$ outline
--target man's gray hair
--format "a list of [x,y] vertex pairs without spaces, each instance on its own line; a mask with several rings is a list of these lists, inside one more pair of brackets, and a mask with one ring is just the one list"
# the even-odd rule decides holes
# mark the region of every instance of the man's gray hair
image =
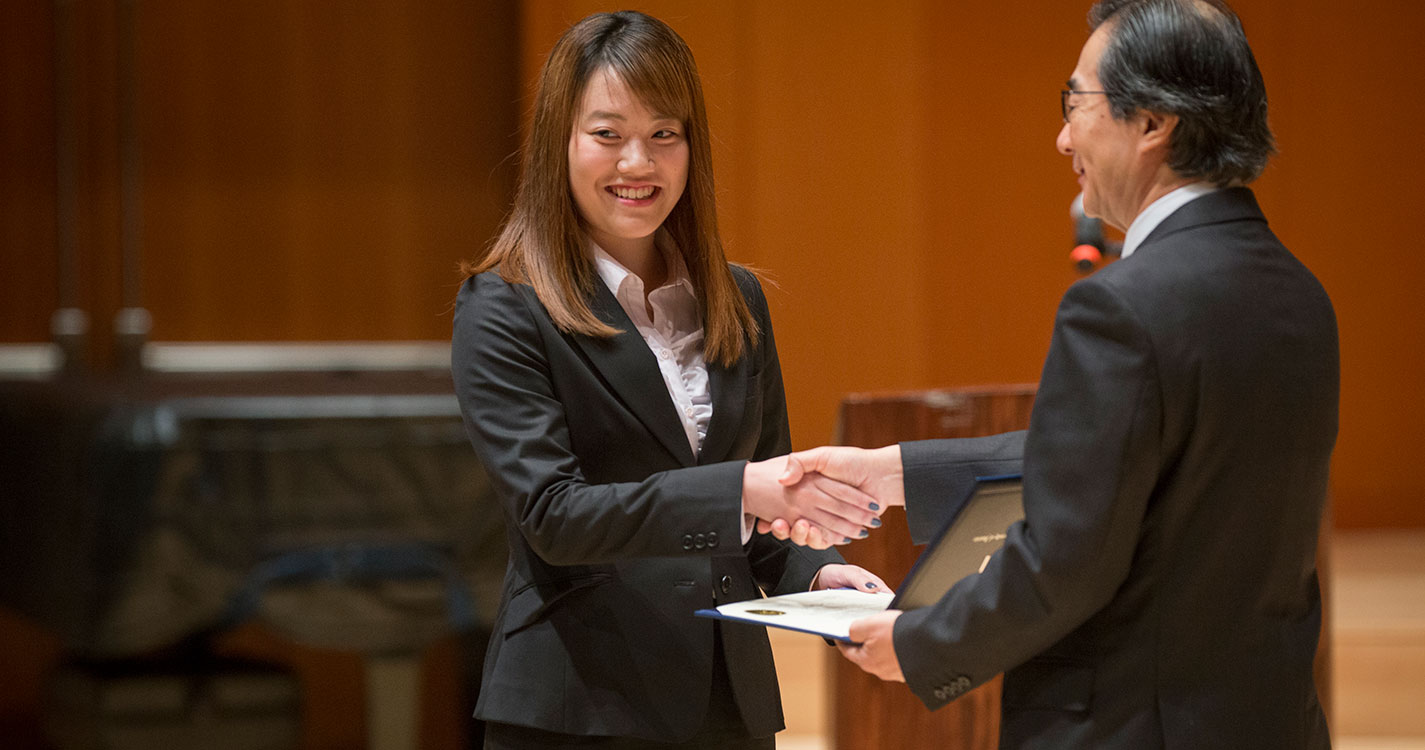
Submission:
[[1204,180],[1220,185],[1250,182],[1260,174],[1276,147],[1267,120],[1267,98],[1263,80],[1238,16],[1221,0],[1100,0],[1090,9],[1089,20],[1093,29],[1109,24],[1109,39],[1100,61],[1098,74],[1114,117],[1122,119],[1142,110],[1179,117],[1170,141],[1169,167],[1182,177]]

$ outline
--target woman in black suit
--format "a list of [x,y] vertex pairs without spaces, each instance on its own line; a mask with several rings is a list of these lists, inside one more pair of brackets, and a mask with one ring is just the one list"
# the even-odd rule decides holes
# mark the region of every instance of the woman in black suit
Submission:
[[836,551],[801,548],[754,532],[754,519],[803,515],[846,542],[878,524],[872,498],[818,477],[818,490],[841,500],[832,512],[800,510],[776,484],[790,447],[782,380],[765,298],[754,275],[725,261],[717,229],[708,130],[700,85],[689,49],[667,25],[637,12],[591,15],[564,33],[544,65],[515,205],[497,241],[467,271],[454,316],[453,375],[468,432],[503,504],[511,553],[500,606],[487,654],[476,716],[486,721],[486,747],[773,747],[772,735],[783,726],[771,651],[763,629],[694,618],[695,609],[771,594],[830,587],[884,588],[875,575],[843,563]]

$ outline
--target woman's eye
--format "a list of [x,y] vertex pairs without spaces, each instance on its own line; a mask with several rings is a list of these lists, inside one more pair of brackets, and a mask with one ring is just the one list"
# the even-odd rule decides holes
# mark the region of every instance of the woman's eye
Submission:
[[669,139],[676,138],[680,135],[677,131],[666,129],[655,132],[654,137],[660,139]]
[[614,131],[606,129],[599,129],[592,132],[595,137],[606,139],[612,139],[617,137],[617,135]]

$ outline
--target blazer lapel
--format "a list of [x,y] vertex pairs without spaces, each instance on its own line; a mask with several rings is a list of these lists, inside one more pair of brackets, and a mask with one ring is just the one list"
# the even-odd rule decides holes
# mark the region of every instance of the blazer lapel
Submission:
[[748,362],[751,355],[744,355],[729,368],[708,362],[709,384],[713,407],[713,412],[698,460],[698,464],[708,464],[723,461],[732,447],[741,425],[748,387]]
[[596,293],[590,304],[591,310],[603,321],[623,332],[609,339],[598,339],[586,336],[573,336],[594,366],[628,409],[637,417],[681,465],[690,466],[695,463],[695,458],[653,354],[613,294],[602,281],[595,281]]

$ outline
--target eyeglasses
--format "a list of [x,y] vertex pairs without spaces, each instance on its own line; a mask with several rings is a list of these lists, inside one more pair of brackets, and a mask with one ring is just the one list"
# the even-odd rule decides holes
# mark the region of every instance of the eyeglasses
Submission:
[[1070,95],[1105,94],[1109,92],[1103,91],[1061,90],[1061,113],[1064,121],[1068,122],[1069,107],[1068,102]]

